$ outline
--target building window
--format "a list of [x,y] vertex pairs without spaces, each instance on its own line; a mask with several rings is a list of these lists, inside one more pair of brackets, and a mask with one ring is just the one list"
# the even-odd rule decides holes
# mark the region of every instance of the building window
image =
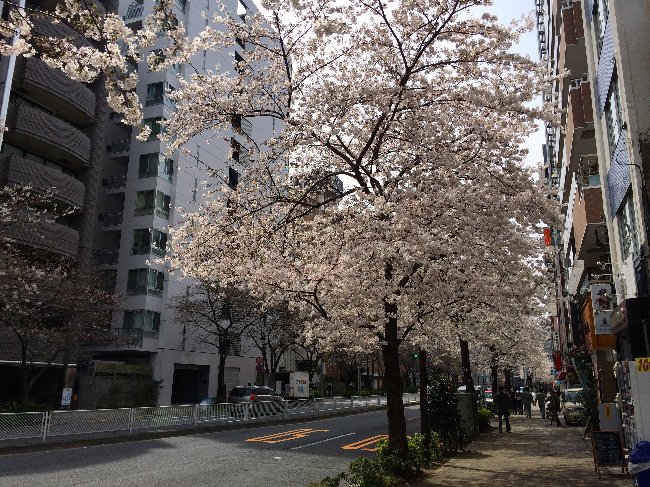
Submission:
[[165,82],[155,82],[147,85],[147,95],[145,105],[148,106],[159,104],[163,102],[165,93]]
[[230,167],[228,169],[228,186],[232,188],[232,189],[236,189],[238,184],[239,176],[239,174],[234,168]]
[[162,134],[162,121],[163,121],[162,117],[155,117],[151,118],[144,119],[144,125],[150,128],[151,131],[147,140],[149,141],[156,140],[158,135]]
[[617,215],[618,225],[621,243],[621,251],[623,260],[627,260],[631,255],[635,257],[638,253],[638,241],[636,229],[636,219],[631,193],[628,194],[625,198],[621,209]]
[[620,136],[623,124],[622,121],[622,115],[619,86],[617,76],[614,75],[611,82],[610,89],[605,107],[606,122],[609,142],[610,146],[610,153],[613,155]]
[[194,188],[192,192],[192,202],[196,203],[197,201],[198,183],[198,179],[195,178],[194,181]]
[[174,162],[173,159],[161,157],[160,153],[156,152],[154,153],[143,154],[140,156],[139,167],[139,177],[142,178],[153,177],[157,176],[163,179],[171,182],[173,173]]
[[123,328],[128,329],[137,329],[147,331],[159,331],[160,325],[160,313],[148,310],[127,310],[124,314]]
[[593,6],[593,16],[595,32],[598,54],[599,56],[602,49],[604,38],[604,34],[609,14],[607,0],[595,0]]
[[155,210],[155,214],[163,218],[168,219],[170,210],[170,204],[171,198],[167,195],[160,191],[156,191]]
[[158,229],[150,229],[134,229],[133,240],[132,254],[148,254],[152,253],[160,256],[164,256],[166,252],[166,246],[168,238],[168,234]]
[[176,0],[176,5],[182,13],[185,13],[186,4],[186,0]]
[[164,281],[164,272],[158,271],[154,269],[146,268],[140,268],[138,269],[130,269],[128,273],[127,288],[128,294],[133,295],[142,295],[144,294],[156,296],[162,296]]
[[134,215],[137,216],[152,214],[154,213],[155,203],[155,190],[147,190],[145,191],[138,191],[136,194],[136,205]]

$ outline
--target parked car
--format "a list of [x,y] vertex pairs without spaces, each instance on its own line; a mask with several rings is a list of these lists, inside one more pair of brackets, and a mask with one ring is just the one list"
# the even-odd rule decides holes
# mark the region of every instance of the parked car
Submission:
[[585,411],[583,403],[583,388],[570,388],[562,392],[561,399],[561,409],[563,413],[565,422],[567,425],[572,424],[579,424],[584,422],[585,418],[584,411]]
[[265,386],[237,386],[232,389],[228,397],[228,402],[235,403],[268,402],[266,401],[278,402],[282,402],[283,399],[281,395],[275,392],[272,388]]

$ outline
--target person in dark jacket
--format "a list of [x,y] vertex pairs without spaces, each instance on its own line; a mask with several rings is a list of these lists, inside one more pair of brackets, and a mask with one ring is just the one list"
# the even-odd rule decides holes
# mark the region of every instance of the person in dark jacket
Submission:
[[497,410],[499,425],[499,432],[503,434],[502,428],[502,424],[504,416],[505,418],[506,428],[506,432],[510,432],[511,430],[509,419],[510,411],[510,397],[506,392],[503,386],[499,388],[499,391],[494,398],[494,402],[496,406]]

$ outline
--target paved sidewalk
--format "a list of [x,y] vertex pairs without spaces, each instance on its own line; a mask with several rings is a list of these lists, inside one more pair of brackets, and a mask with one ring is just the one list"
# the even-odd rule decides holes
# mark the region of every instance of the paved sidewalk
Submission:
[[[602,467],[600,480],[595,472],[590,440],[582,439],[583,427],[563,427],[559,428],[540,418],[538,409],[530,420],[520,416],[511,416],[512,432],[499,434],[497,427],[481,435],[472,442],[465,453],[460,453],[447,462],[432,470],[427,471],[424,479],[418,483],[418,487],[492,486],[507,487],[598,487],[632,487],[635,483],[630,475],[621,472],[621,468]],[[495,419],[492,424],[498,424]]]

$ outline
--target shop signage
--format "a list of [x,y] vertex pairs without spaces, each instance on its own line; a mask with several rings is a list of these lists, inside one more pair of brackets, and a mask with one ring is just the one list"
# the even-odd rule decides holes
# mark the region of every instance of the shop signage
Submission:
[[647,357],[643,358],[639,358],[635,359],[636,367],[637,372],[643,372],[650,373],[650,357]]
[[594,318],[595,331],[596,335],[608,335],[612,334],[612,314],[614,307],[614,299],[611,292],[611,284],[591,284],[591,295]]

